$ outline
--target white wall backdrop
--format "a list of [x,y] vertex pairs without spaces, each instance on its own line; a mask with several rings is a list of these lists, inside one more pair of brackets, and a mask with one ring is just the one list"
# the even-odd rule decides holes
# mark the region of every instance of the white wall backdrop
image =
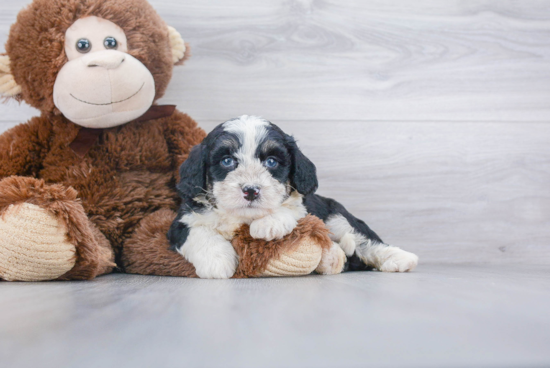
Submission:
[[[175,70],[174,77],[163,103],[173,103],[196,119],[207,130],[228,119],[243,114],[256,114],[267,118],[296,136],[307,155],[317,164],[321,183],[320,194],[337,198],[355,214],[368,222],[386,241],[418,253],[424,262],[550,263],[550,1],[457,0],[380,1],[358,0],[237,0],[169,1],[153,0],[153,5],[168,23],[178,29],[191,46],[193,55],[186,65]],[[11,102],[0,106],[0,132],[38,113],[27,106]],[[18,11],[30,1],[0,0],[0,42],[3,46]]]

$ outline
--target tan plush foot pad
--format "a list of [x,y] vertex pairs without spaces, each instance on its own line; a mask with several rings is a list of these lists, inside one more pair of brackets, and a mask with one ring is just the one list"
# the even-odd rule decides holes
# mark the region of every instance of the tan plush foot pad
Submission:
[[74,267],[76,259],[74,246],[67,241],[65,226],[59,223],[55,217],[43,209],[35,205],[27,203],[12,205],[6,210],[0,218],[0,278],[9,281],[41,281],[55,279],[65,274]]
[[301,239],[299,246],[291,253],[287,254],[282,254],[279,259],[275,259],[268,262],[266,269],[259,275],[263,277],[286,276],[297,276],[309,274],[315,270],[319,264],[321,260],[323,250],[316,241],[310,238]]

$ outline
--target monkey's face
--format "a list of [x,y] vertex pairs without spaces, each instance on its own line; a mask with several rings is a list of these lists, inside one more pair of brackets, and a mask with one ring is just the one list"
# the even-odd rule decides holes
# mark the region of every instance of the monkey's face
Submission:
[[157,100],[163,96],[171,78],[174,65],[182,65],[189,55],[189,51],[180,34],[174,28],[167,25],[146,0],[34,0],[21,11],[10,29],[5,55],[0,49],[0,99],[11,98],[26,102],[45,114],[64,115],[78,125],[95,128],[111,127],[127,123],[142,115]]
[[155,82],[153,76],[146,66],[128,53],[128,45],[126,36],[123,30],[113,22],[94,16],[78,19],[65,33],[65,51],[68,61],[59,72],[55,81],[53,92],[54,104],[66,118],[79,125],[90,128],[107,128],[124,124],[141,116],[150,108],[155,98]]

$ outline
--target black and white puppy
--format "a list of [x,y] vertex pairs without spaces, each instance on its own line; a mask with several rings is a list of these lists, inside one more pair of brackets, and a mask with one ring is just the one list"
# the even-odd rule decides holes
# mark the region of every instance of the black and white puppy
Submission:
[[[180,168],[180,183],[176,186],[183,201],[178,214],[170,229],[168,235],[172,248],[180,253],[195,266],[197,275],[202,278],[229,278],[234,274],[238,263],[238,257],[230,242],[235,231],[244,223],[249,224],[251,237],[268,240],[279,239],[292,232],[298,220],[310,213],[322,219],[330,230],[334,246],[343,256],[348,256],[347,269],[352,270],[375,268],[382,271],[403,272],[413,270],[419,261],[416,255],[385,244],[363,221],[356,218],[336,201],[314,194],[318,186],[315,165],[301,153],[294,139],[275,125],[258,117],[242,116],[219,125],[198,145],[193,148],[188,158]],[[332,273],[329,268],[322,273]]]

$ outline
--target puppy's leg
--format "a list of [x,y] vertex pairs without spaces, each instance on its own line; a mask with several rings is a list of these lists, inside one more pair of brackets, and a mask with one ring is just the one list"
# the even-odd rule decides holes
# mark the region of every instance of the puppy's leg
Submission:
[[[403,272],[412,271],[416,266],[418,262],[418,257],[414,254],[386,244],[361,220],[356,218],[347,211],[341,204],[329,198],[325,198],[317,195],[307,197],[305,201],[308,212],[325,219],[325,223],[331,232],[331,239],[339,244],[346,254],[350,258],[350,266],[356,267],[353,269],[364,269],[368,267],[373,267],[381,271],[390,272]],[[361,262],[351,262],[359,258],[365,265],[355,264]]]
[[238,265],[238,257],[231,243],[216,231],[207,227],[200,226],[190,228],[186,241],[177,251],[185,257],[185,258],[194,265],[197,274],[200,278],[221,279],[231,278],[235,272]]
[[391,246],[383,243],[378,237],[370,236],[369,232],[357,228],[367,224],[361,223],[356,227],[352,226],[343,214],[337,214],[330,217],[325,223],[331,232],[331,237],[334,241],[338,242],[347,255],[351,256],[355,253],[367,266],[371,266],[381,271],[390,272],[401,272],[412,271],[416,266],[418,262],[418,257],[412,253],[404,251],[397,247]]
[[357,254],[365,264],[370,265],[383,272],[406,272],[411,271],[418,265],[418,256],[412,253],[403,250],[397,247],[388,245],[383,243],[375,244],[370,241],[358,245],[356,252]]

